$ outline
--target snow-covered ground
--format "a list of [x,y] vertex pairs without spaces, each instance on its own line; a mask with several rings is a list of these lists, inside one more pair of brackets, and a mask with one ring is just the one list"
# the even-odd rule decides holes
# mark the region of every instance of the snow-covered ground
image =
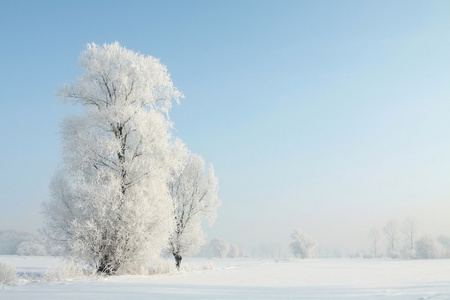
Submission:
[[[0,290],[0,299],[156,299],[343,299],[450,299],[450,260],[362,260],[328,259],[264,261],[260,260],[210,259],[187,258],[182,261],[187,265],[198,266],[199,271],[184,271],[161,275],[143,276],[118,276],[102,278],[90,278],[79,280],[45,282],[41,275],[49,268],[57,266],[61,262],[56,258],[36,257],[0,256],[0,262],[7,262],[15,266],[22,279],[21,284]],[[201,270],[201,266],[206,266],[206,270]]]

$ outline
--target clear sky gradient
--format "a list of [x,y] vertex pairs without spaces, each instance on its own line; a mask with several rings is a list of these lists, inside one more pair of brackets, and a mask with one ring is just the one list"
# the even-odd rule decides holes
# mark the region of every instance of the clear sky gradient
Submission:
[[74,80],[81,71],[77,64],[79,54],[90,41],[100,44],[118,41],[127,48],[160,58],[167,67],[175,84],[187,97],[170,112],[178,136],[185,141],[189,148],[213,164],[219,179],[221,206],[214,228],[207,230],[208,238],[219,237],[248,248],[263,242],[275,242],[286,246],[293,228],[302,227],[324,247],[339,247],[350,252],[369,248],[368,230],[372,227],[382,228],[388,220],[394,218],[401,222],[408,216],[417,217],[421,234],[450,234],[450,1],[108,1],[0,1],[0,81],[1,85],[0,134],[0,229],[16,228],[34,230],[42,227],[40,204],[49,197],[48,183],[61,160],[61,149],[57,134],[61,118],[77,111],[76,107],[60,103],[55,95],[59,87]]

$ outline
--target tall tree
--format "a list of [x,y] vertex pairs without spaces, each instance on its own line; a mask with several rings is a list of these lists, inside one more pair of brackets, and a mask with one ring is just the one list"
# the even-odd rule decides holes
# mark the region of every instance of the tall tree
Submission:
[[59,94],[62,99],[83,106],[83,115],[66,117],[62,125],[62,141],[64,153],[64,166],[55,176],[51,184],[52,199],[43,205],[46,219],[46,232],[55,240],[60,242],[71,255],[94,265],[99,273],[114,274],[119,271],[128,272],[143,265],[153,256],[158,255],[165,244],[173,227],[171,199],[167,189],[167,181],[176,161],[171,155],[171,124],[167,116],[173,100],[177,101],[182,95],[173,85],[166,68],[157,59],[128,50],[116,43],[102,45],[88,44],[79,61],[84,73],[75,83],[62,88]]
[[201,225],[201,220],[204,219],[208,221],[211,226],[214,222],[216,215],[216,211],[221,202],[218,199],[218,181],[214,174],[214,170],[211,165],[205,173],[205,162],[200,156],[188,153],[182,145],[178,147],[178,156],[181,162],[181,167],[173,170],[173,176],[169,183],[169,188],[173,206],[173,214],[175,221],[175,230],[173,231],[169,241],[169,250],[174,257],[178,270],[180,267],[182,257],[197,252],[204,241]]

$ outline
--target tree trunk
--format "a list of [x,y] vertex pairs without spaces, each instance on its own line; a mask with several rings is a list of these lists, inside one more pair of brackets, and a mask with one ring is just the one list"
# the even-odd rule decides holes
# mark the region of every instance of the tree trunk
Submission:
[[180,268],[182,258],[183,257],[176,253],[173,253],[174,259],[175,257],[176,265],[177,270],[181,269]]
[[107,254],[105,254],[100,261],[97,271],[98,274],[113,275],[115,274],[117,270],[117,266],[116,265],[110,258]]

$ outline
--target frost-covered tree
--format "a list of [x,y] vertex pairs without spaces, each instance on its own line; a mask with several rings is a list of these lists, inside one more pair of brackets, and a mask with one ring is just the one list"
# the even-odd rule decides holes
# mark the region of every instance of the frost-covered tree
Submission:
[[251,256],[249,252],[245,249],[241,249],[243,248],[239,249],[239,257],[246,258],[250,258]]
[[379,246],[379,242],[381,238],[380,232],[375,228],[372,228],[369,233],[369,237],[372,241],[372,245],[374,253],[374,257],[377,258],[379,254],[378,253]]
[[414,246],[418,229],[417,223],[416,219],[412,217],[408,217],[405,222],[403,227],[402,230],[408,242],[409,254],[410,257],[414,257]]
[[390,220],[383,229],[387,240],[389,245],[388,251],[390,254],[392,258],[394,258],[398,256],[397,248],[398,246],[397,244],[399,240],[399,231],[397,223],[393,220]]
[[25,241],[21,243],[20,243],[17,248],[17,255],[30,256],[46,256],[47,252],[44,245],[35,242],[29,241]]
[[61,243],[72,256],[92,264],[100,273],[111,274],[134,271],[160,252],[166,244],[173,227],[171,198],[167,188],[170,172],[176,162],[171,155],[171,124],[167,116],[173,100],[177,101],[182,95],[173,85],[165,66],[160,63],[158,59],[128,50],[116,43],[102,45],[88,44],[79,61],[84,72],[75,83],[63,87],[59,94],[62,99],[82,106],[83,114],[68,117],[63,121],[61,137],[63,147],[64,163],[60,171],[56,173],[50,186],[52,199],[44,204],[44,215],[46,219],[46,232],[54,240]]
[[430,237],[428,236],[424,236],[416,242],[416,253],[418,258],[424,259],[437,258],[437,250],[435,241]]
[[205,172],[205,162],[200,156],[188,153],[182,145],[179,145],[175,151],[178,152],[178,157],[181,162],[181,166],[173,170],[171,179],[168,184],[173,206],[173,213],[175,224],[175,228],[169,240],[169,250],[174,257],[178,270],[183,256],[193,254],[199,251],[200,246],[204,243],[204,235],[201,226],[202,219],[206,219],[211,227],[216,217],[216,211],[221,202],[218,199],[218,181],[214,174],[214,170],[211,165]]
[[[0,230],[0,254],[4,254],[11,255],[15,254],[24,255],[43,255],[41,250],[46,248],[46,241],[42,235],[38,233],[12,229],[13,230]],[[28,243],[36,245],[40,250],[35,253],[28,252],[23,249],[27,244],[22,243]]]
[[212,254],[214,257],[225,258],[229,252],[230,250],[230,246],[228,242],[222,239],[214,239],[210,241],[210,247]]
[[437,239],[437,240],[441,247],[441,257],[444,258],[450,258],[450,237],[445,235],[440,235]]
[[313,257],[315,249],[318,245],[318,242],[309,236],[303,231],[300,229],[296,229],[291,235],[292,242],[290,243],[290,247],[292,252],[295,257],[305,258],[309,258]]
[[238,258],[240,255],[240,250],[238,246],[234,244],[231,244],[230,247],[229,254],[228,252],[228,257],[233,258]]

